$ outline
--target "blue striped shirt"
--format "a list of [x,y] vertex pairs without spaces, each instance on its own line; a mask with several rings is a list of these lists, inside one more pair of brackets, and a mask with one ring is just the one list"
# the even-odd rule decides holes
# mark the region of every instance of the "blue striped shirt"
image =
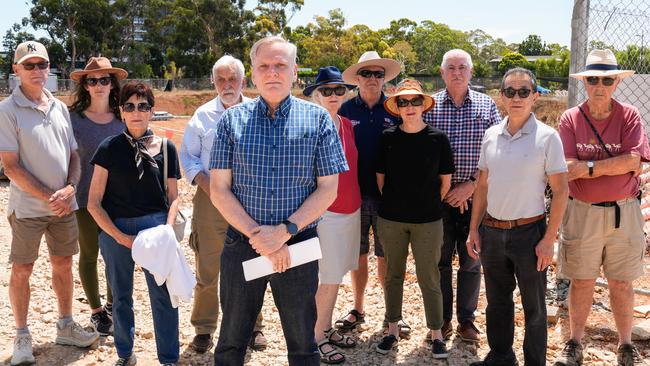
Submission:
[[488,128],[501,122],[501,118],[495,102],[487,95],[469,89],[461,107],[457,108],[446,89],[434,95],[435,105],[432,109],[423,115],[424,122],[443,131],[449,139],[454,155],[455,172],[452,176],[452,183],[461,183],[466,181],[477,171],[482,139],[485,132]]
[[[216,128],[209,169],[232,169],[232,191],[249,215],[260,225],[277,225],[294,213],[317,187],[316,177],[336,174],[349,170],[335,126],[328,112],[324,108],[291,96],[281,102],[276,111],[275,118],[270,118],[268,105],[261,97],[232,107],[226,110]],[[315,222],[305,228],[315,227]]]

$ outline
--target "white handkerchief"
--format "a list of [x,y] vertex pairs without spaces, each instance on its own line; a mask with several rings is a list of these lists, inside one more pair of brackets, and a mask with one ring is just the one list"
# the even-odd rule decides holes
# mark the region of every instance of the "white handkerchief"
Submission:
[[[322,258],[320,243],[318,237],[316,237],[288,246],[291,262],[289,269]],[[242,262],[242,264],[246,281],[250,281],[274,273],[272,262],[265,256],[261,256]]]

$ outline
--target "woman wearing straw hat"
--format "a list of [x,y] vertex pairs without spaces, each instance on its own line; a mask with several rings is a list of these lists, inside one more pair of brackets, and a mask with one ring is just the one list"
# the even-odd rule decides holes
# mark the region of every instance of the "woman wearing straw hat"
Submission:
[[107,137],[121,133],[125,125],[121,122],[118,104],[118,97],[120,89],[119,81],[125,79],[128,74],[125,70],[113,67],[108,59],[101,57],[92,57],[82,71],[73,71],[70,76],[76,83],[76,87],[73,104],[69,107],[71,120],[75,138],[79,146],[79,153],[81,165],[81,175],[78,187],[76,187],[76,198],[80,208],[76,213],[79,230],[79,276],[92,313],[91,321],[100,335],[106,336],[112,332],[112,293],[107,280],[106,304],[102,307],[100,298],[97,269],[99,228],[87,209],[88,192],[93,169],[90,161],[100,143]]
[[431,336],[433,357],[439,359],[448,357],[441,330],[443,324],[442,297],[438,268],[443,238],[441,198],[445,196],[451,186],[451,175],[454,171],[453,153],[448,138],[443,132],[424,123],[421,115],[433,107],[434,99],[424,93],[419,82],[407,79],[398,84],[395,94],[384,102],[385,110],[401,119],[402,124],[385,130],[380,140],[376,171],[377,183],[382,195],[378,221],[378,234],[383,244],[387,268],[385,282],[385,296],[386,316],[389,323],[388,333],[376,347],[377,353],[386,354],[397,345],[399,334],[398,322],[402,319],[403,286],[409,243],[415,260],[417,280],[422,293],[427,325]]
[[314,84],[306,87],[302,93],[306,96],[311,96],[316,103],[327,109],[337,129],[350,170],[339,174],[337,198],[324,214],[317,228],[319,239],[321,244],[322,258],[319,263],[319,278],[320,282],[316,295],[317,317],[314,332],[322,362],[328,364],[337,364],[345,362],[345,356],[334,347],[349,348],[356,346],[356,340],[332,328],[332,313],[336,300],[339,286],[346,273],[357,268],[360,242],[360,215],[361,197],[357,175],[357,161],[358,155],[355,143],[353,127],[348,119],[338,115],[338,111],[345,99],[347,91],[355,86],[344,83],[340,71],[334,66],[320,68]]

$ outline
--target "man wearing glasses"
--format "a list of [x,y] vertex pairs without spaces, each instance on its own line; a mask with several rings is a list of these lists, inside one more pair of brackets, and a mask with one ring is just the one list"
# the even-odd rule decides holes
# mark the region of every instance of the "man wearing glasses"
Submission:
[[434,95],[435,104],[432,110],[424,114],[423,118],[426,123],[445,132],[452,146],[456,170],[452,177],[452,187],[446,196],[442,207],[444,237],[439,265],[440,283],[443,299],[443,323],[442,331],[444,338],[448,339],[452,333],[452,315],[454,292],[452,285],[452,265],[454,254],[459,256],[459,268],[457,273],[456,302],[457,336],[467,342],[478,342],[480,338],[479,332],[474,323],[481,281],[480,262],[472,259],[468,254],[465,245],[467,238],[471,213],[471,198],[476,184],[477,168],[482,138],[487,128],[500,122],[501,118],[495,103],[492,98],[469,88],[473,67],[471,57],[465,50],[453,49],[444,54],[440,70],[446,89]]
[[12,91],[12,95],[0,103],[0,156],[5,168],[5,174],[11,179],[10,194],[7,213],[12,232],[11,253],[9,259],[12,264],[9,293],[16,329],[11,365],[35,362],[32,350],[32,341],[27,322],[30,294],[29,280],[38,255],[41,238],[45,234],[52,267],[52,286],[58,301],[59,319],[56,325],[57,331],[56,343],[84,347],[91,346],[99,336],[98,332],[84,330],[72,317],[73,280],[72,273],[72,256],[78,252],[78,229],[74,211],[78,208],[75,197],[76,187],[80,178],[80,161],[67,107],[44,88],[49,72],[49,59],[45,46],[32,40],[17,46],[12,67],[22,83]]
[[[518,284],[525,318],[524,359],[527,366],[546,366],[547,326],[545,297],[546,285],[546,270],[553,260],[555,238],[568,200],[567,169],[560,139],[556,131],[535,118],[532,108],[537,98],[535,75],[527,69],[517,68],[506,71],[501,84],[501,98],[508,114],[502,122],[488,129],[483,139],[478,165],[479,175],[474,195],[467,247],[467,251],[472,258],[482,260],[487,299],[486,328],[490,352],[483,361],[475,362],[471,366],[513,366],[518,364],[513,348],[514,326],[514,312],[513,291]],[[553,193],[548,224],[546,219],[544,193],[548,182]]]
[[641,117],[636,107],[613,100],[612,96],[621,80],[633,74],[633,70],[619,70],[615,56],[610,50],[592,50],[587,57],[585,71],[570,75],[584,83],[588,98],[585,102],[566,111],[561,117],[559,129],[569,170],[569,183],[570,199],[560,235],[559,271],[571,280],[569,296],[570,338],[553,365],[568,366],[581,364],[583,358],[581,340],[592,303],[595,280],[599,277],[602,269],[608,281],[611,306],[618,332],[618,365],[646,365],[631,341],[632,318],[634,301],[632,281],[643,274],[643,258],[645,243],[639,197],[639,177],[640,163],[650,161],[650,152]]
[[[351,272],[352,285],[354,296],[354,307],[345,317],[336,321],[336,327],[344,331],[352,330],[360,324],[365,322],[364,301],[364,294],[368,279],[369,232],[372,227],[374,240],[374,252],[377,258],[377,277],[383,289],[386,266],[383,249],[377,234],[377,217],[380,199],[380,193],[376,183],[375,166],[379,140],[383,130],[396,124],[397,118],[389,114],[385,109],[383,104],[386,98],[383,92],[384,83],[398,76],[401,70],[400,64],[394,60],[380,57],[376,51],[368,51],[360,57],[358,63],[351,66],[343,72],[343,79],[347,84],[358,85],[359,95],[343,103],[338,114],[349,119],[354,127],[355,141],[358,151],[358,176],[360,189],[362,197],[361,214],[361,239],[358,269]],[[402,322],[403,331],[409,331],[408,326]],[[388,326],[384,318],[384,327]]]

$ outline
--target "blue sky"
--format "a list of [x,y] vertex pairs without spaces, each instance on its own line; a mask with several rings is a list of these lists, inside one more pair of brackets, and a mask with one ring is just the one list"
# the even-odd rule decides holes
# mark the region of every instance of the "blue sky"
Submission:
[[[479,28],[496,37],[503,38],[507,43],[520,42],[529,34],[538,34],[546,43],[557,43],[570,46],[572,0],[515,1],[509,0],[454,0],[450,1],[430,0],[409,0],[403,1],[385,0],[306,0],[302,10],[295,14],[290,23],[292,27],[312,22],[316,15],[326,16],[328,11],[335,8],[340,8],[348,22],[347,26],[358,24],[365,24],[375,30],[388,27],[391,20],[406,18],[419,22],[423,20],[430,20],[448,25],[452,28],[466,31]],[[30,6],[26,0],[3,1],[3,10],[0,14],[0,37],[4,37],[5,32],[13,24],[28,16]],[[248,0],[247,9],[255,7],[256,1]],[[37,35],[46,35],[42,31]]]

